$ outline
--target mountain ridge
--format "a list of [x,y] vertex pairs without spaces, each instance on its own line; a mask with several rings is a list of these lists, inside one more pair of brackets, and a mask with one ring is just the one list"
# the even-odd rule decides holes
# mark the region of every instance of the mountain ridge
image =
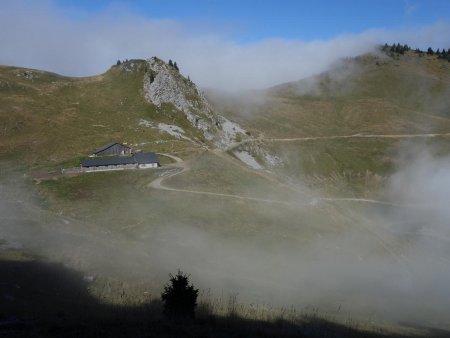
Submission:
[[[162,152],[177,149],[181,151],[197,151],[205,147],[215,147],[224,148],[238,137],[246,137],[245,130],[226,118],[215,113],[213,109],[196,85],[160,59],[153,58],[146,60],[130,60],[113,66],[103,74],[82,78],[73,78],[31,69],[4,66],[0,67],[0,123],[2,131],[0,135],[0,156],[6,158],[19,157],[23,162],[33,165],[43,165],[68,161],[84,156],[93,148],[111,141],[125,142],[136,147]],[[60,146],[66,144],[65,150]]]
[[[293,161],[273,140],[315,138],[324,140],[331,136],[347,136],[357,134],[446,134],[450,128],[446,107],[450,106],[447,83],[450,78],[450,63],[439,60],[434,56],[419,57],[410,51],[394,58],[381,53],[364,55],[339,62],[335,69],[311,78],[276,86],[263,91],[252,91],[249,99],[240,100],[230,95],[219,100],[209,93],[205,95],[193,82],[186,78],[174,67],[155,57],[145,60],[130,60],[114,66],[101,75],[84,78],[71,78],[41,71],[11,67],[0,67],[0,122],[2,126],[0,136],[0,155],[4,158],[17,158],[23,163],[33,166],[51,166],[74,164],[96,147],[112,141],[126,142],[136,149],[160,152],[181,152],[188,157],[206,148],[215,148],[228,152],[254,169],[275,169],[284,167]],[[303,158],[301,167],[316,168],[315,164],[307,160],[311,155],[295,154],[295,158]],[[367,169],[379,176],[383,173],[371,164]],[[387,154],[383,144],[381,153]],[[343,148],[337,153],[345,154]]]

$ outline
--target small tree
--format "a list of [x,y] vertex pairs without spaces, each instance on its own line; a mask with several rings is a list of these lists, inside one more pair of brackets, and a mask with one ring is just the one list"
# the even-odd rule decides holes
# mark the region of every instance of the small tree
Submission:
[[173,65],[176,70],[179,71],[179,69],[176,62],[175,61]]
[[117,66],[121,65],[121,61],[119,60],[117,60],[116,64]]
[[165,315],[171,318],[177,318],[188,317],[193,318],[195,315],[195,309],[197,305],[197,299],[199,290],[194,288],[193,284],[189,284],[189,275],[185,274],[179,270],[176,275],[169,274],[170,280],[164,287],[164,290],[161,295],[161,298],[163,302],[163,310]]
[[171,59],[169,59],[168,65],[171,67],[173,67],[173,63]]

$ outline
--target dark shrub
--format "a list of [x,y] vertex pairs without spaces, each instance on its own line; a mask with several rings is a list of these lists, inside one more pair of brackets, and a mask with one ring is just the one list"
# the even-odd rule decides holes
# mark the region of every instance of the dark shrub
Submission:
[[193,318],[195,315],[195,309],[197,305],[198,289],[195,289],[193,285],[189,283],[189,275],[185,274],[179,270],[176,275],[169,274],[170,280],[164,287],[164,290],[161,296],[163,303],[164,314],[171,318],[177,318],[188,317]]

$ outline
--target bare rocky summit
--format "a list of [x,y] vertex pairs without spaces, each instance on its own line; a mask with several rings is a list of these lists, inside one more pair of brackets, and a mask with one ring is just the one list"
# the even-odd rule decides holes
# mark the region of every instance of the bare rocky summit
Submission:
[[159,107],[163,104],[171,104],[177,109],[183,112],[192,126],[200,130],[203,134],[205,138],[219,148],[224,149],[238,139],[246,136],[246,131],[237,124],[215,113],[211,105],[206,99],[204,95],[194,83],[180,74],[176,68],[155,57],[153,57],[147,60],[148,70],[145,75],[143,87],[144,95],[147,101]]

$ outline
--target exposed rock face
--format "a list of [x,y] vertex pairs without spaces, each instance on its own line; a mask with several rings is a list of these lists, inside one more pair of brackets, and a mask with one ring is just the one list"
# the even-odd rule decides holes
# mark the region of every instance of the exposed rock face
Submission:
[[212,127],[216,121],[211,108],[195,84],[181,76],[176,69],[164,63],[163,61],[156,58],[152,58],[147,61],[149,66],[150,72],[147,73],[144,79],[144,94],[147,100],[158,106],[164,103],[173,104],[176,108],[184,113],[191,124],[202,131],[207,140],[212,140],[214,132]]
[[206,140],[210,141],[219,148],[225,148],[230,144],[235,142],[238,134],[245,135],[245,131],[238,125],[215,113],[203,94],[193,82],[183,77],[174,67],[170,66],[154,56],[153,58],[147,60],[149,70],[144,77],[144,95],[147,100],[159,107],[163,104],[171,104],[184,113],[191,125],[200,130],[201,130]]
[[264,168],[268,169],[272,169],[277,167],[284,166],[283,161],[280,157],[270,153],[260,142],[246,142],[239,145],[233,153],[233,154],[243,162],[252,167],[258,169],[254,163]]
[[[240,142],[251,138],[241,126],[214,112],[213,108],[206,99],[204,95],[194,83],[182,76],[176,68],[167,64],[158,58],[154,57],[146,61],[147,70],[144,77],[143,92],[147,101],[159,107],[164,104],[170,104],[183,113],[192,126],[201,131],[205,139],[218,148],[223,150],[227,150],[238,147],[233,153],[241,161],[254,169],[272,168],[281,164],[281,159],[270,154],[260,146],[256,146],[253,142]],[[156,124],[146,120],[140,120],[139,125],[160,130],[171,135],[176,138],[190,141],[194,143],[199,143],[198,139],[189,138],[183,129],[176,125],[162,123]]]

